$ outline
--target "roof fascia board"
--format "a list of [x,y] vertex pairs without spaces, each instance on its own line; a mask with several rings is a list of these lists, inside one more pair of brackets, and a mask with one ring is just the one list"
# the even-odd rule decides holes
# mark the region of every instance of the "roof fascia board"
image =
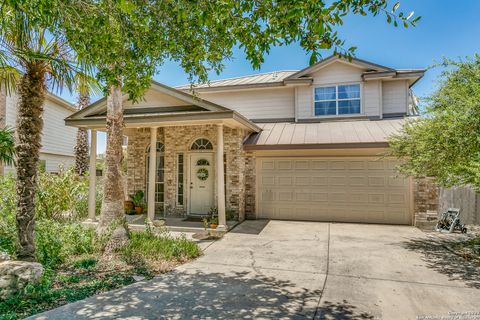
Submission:
[[[164,114],[134,115],[125,115],[124,120],[125,124],[136,124],[148,122],[148,123],[159,122],[167,122],[169,121],[174,122],[191,121],[226,120],[231,119],[235,120],[252,131],[257,132],[262,131],[259,127],[231,109],[226,111],[196,112],[168,113]],[[73,119],[69,118],[65,119],[65,124],[69,126],[90,126],[94,127],[106,125],[106,116],[94,116],[96,117]]]
[[[264,83],[237,85],[220,86],[214,87],[216,86],[208,87],[201,87],[197,88],[193,87],[193,93],[194,92],[213,92],[230,91],[237,90],[254,89],[265,88],[280,87],[284,85],[283,81],[279,81],[281,82],[274,82]],[[189,87],[188,89],[180,89],[184,92],[192,92],[192,91]]]
[[230,109],[192,95],[188,93],[162,84],[152,80],[151,83],[152,84],[150,88],[162,93],[169,95],[185,102],[191,103],[202,107],[210,111],[229,111]]
[[[173,97],[185,102],[202,107],[210,111],[227,111],[231,109],[229,109],[214,103],[205,100],[198,97],[195,97],[188,93],[169,87],[152,80],[151,83],[150,89]],[[71,115],[68,119],[78,119],[98,113],[106,111],[107,97],[104,97],[93,103],[87,107]],[[124,102],[128,99],[128,95],[124,94],[122,98]]]
[[77,110],[74,105],[70,103],[62,98],[50,92],[47,92],[46,98],[49,100],[50,100],[71,111],[76,112]]
[[[107,97],[103,97],[81,110],[80,110],[73,114],[69,117],[66,119],[78,119],[98,113],[105,110],[106,112],[106,107]],[[123,102],[128,99],[128,95],[124,94],[122,97]]]
[[287,79],[284,80],[284,84],[287,86],[294,85],[309,85],[313,83],[313,78],[309,77],[305,77],[301,78]]
[[293,144],[271,145],[266,145],[244,144],[244,149],[249,151],[264,150],[304,150],[311,149],[309,150],[324,149],[341,149],[364,148],[388,148],[389,144],[386,142],[369,142],[367,143],[337,143],[315,144]]
[[334,62],[339,62],[350,65],[355,67],[364,68],[376,69],[380,71],[392,71],[393,69],[380,65],[356,58],[352,58],[351,62],[336,55],[332,55],[320,61],[313,65],[301,70],[298,72],[284,79],[286,80],[294,78],[298,78],[303,76],[317,71],[320,69],[325,67]]

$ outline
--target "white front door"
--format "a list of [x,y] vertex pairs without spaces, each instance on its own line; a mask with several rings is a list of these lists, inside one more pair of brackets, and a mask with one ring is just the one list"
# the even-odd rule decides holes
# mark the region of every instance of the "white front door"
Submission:
[[214,205],[214,188],[214,178],[213,153],[199,153],[197,154],[191,154],[190,159],[190,213],[195,214],[207,214]]

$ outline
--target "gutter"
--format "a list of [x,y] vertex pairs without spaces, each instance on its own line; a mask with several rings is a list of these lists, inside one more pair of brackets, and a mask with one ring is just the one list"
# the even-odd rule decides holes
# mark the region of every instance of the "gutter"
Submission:
[[368,142],[364,143],[340,143],[318,144],[292,144],[270,145],[262,145],[248,144],[244,144],[244,149],[249,151],[264,150],[304,150],[311,149],[309,150],[330,149],[342,149],[365,148],[388,148],[389,146],[388,142]]
[[[228,111],[210,111],[192,112],[168,113],[141,115],[124,115],[124,120],[125,124],[142,124],[148,122],[173,122],[196,121],[221,120],[230,120],[228,119],[236,120],[244,126],[255,132],[259,132],[262,130],[258,126],[248,120],[233,110]],[[106,126],[106,116],[94,116],[80,119],[65,118],[65,124],[68,126],[80,127],[81,126]]]

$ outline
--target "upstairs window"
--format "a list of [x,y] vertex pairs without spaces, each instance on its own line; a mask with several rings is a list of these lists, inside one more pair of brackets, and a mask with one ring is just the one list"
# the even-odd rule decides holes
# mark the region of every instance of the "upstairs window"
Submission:
[[321,87],[315,88],[315,101],[314,112],[315,116],[332,116],[339,115],[360,114],[360,84],[350,84],[348,85],[341,85]]

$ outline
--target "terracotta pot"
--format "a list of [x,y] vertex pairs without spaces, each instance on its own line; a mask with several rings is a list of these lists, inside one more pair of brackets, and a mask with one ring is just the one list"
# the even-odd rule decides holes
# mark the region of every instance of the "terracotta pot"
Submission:
[[124,206],[125,211],[127,211],[127,212],[134,209],[134,206],[132,201],[125,201]]
[[217,228],[217,224],[210,224],[210,228],[212,229],[216,229]]
[[143,210],[143,207],[135,207],[135,213],[138,214],[142,214]]

